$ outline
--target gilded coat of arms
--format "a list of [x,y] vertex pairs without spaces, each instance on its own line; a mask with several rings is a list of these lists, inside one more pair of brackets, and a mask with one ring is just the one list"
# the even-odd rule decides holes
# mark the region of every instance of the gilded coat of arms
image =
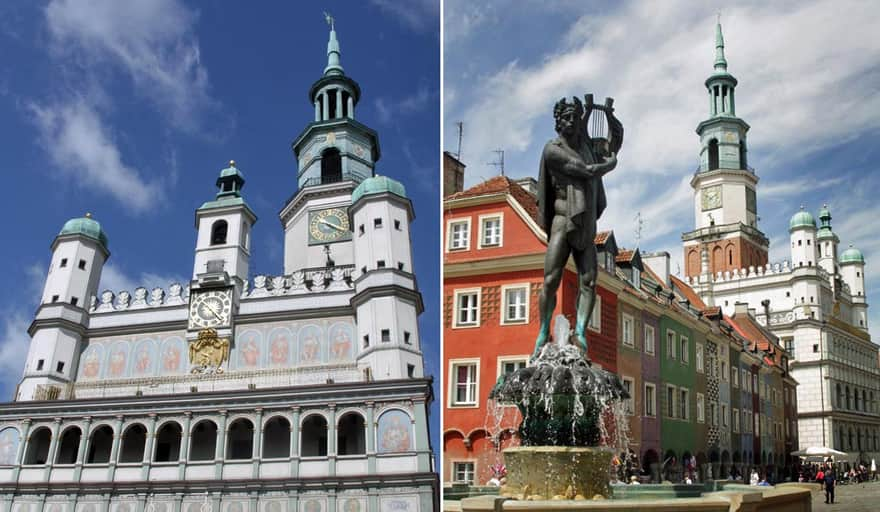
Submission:
[[190,342],[189,347],[189,355],[191,366],[191,373],[223,373],[221,365],[229,359],[230,345],[229,339],[218,337],[217,331],[213,329],[207,329],[200,331],[196,340]]

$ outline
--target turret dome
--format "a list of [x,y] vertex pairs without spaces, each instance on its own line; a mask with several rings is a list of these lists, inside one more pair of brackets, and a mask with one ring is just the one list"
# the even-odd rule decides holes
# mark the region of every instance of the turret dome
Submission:
[[352,192],[352,205],[363,197],[367,195],[385,193],[385,192],[392,193],[406,199],[405,187],[399,182],[386,176],[378,175],[367,179],[360,183],[356,189]]
[[800,228],[807,227],[816,228],[816,223],[814,217],[802,207],[802,209],[793,215],[790,220],[790,231]]
[[67,221],[60,232],[58,236],[67,235],[82,235],[101,243],[106,250],[108,246],[108,239],[105,233],[102,229],[100,223],[93,219],[90,213],[86,213],[84,217],[74,218]]
[[850,245],[841,255],[839,260],[840,264],[853,263],[859,263],[864,264],[865,262],[864,256],[860,250]]

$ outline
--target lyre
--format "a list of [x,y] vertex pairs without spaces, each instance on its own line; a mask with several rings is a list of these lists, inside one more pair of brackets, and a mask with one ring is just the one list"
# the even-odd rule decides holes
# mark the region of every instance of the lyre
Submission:
[[[593,94],[584,94],[584,125],[587,137],[591,140],[594,149],[599,156],[608,157],[611,153],[618,154],[623,141],[623,129],[622,124],[614,115],[613,98],[607,97],[603,105],[594,103]],[[604,113],[604,115],[591,116],[594,110]]]

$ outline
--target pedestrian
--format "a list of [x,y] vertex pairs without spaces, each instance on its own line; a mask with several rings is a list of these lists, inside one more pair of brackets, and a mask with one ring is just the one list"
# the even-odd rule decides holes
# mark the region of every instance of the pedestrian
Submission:
[[824,473],[824,478],[825,492],[826,498],[825,503],[828,504],[828,503],[833,504],[834,502],[834,490],[836,485],[836,481],[834,469],[832,467],[828,467]]
[[755,486],[759,484],[760,478],[758,474],[757,469],[753,468],[753,469],[750,476],[750,485],[754,485]]

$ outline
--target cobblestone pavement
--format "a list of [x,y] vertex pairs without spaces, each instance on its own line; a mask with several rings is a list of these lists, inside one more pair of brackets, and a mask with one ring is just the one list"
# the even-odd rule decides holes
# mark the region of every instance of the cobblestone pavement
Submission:
[[833,510],[852,512],[872,512],[880,510],[880,482],[870,482],[868,483],[859,484],[839,485],[835,491],[835,504],[824,504],[825,496],[824,492],[813,492],[813,512]]

